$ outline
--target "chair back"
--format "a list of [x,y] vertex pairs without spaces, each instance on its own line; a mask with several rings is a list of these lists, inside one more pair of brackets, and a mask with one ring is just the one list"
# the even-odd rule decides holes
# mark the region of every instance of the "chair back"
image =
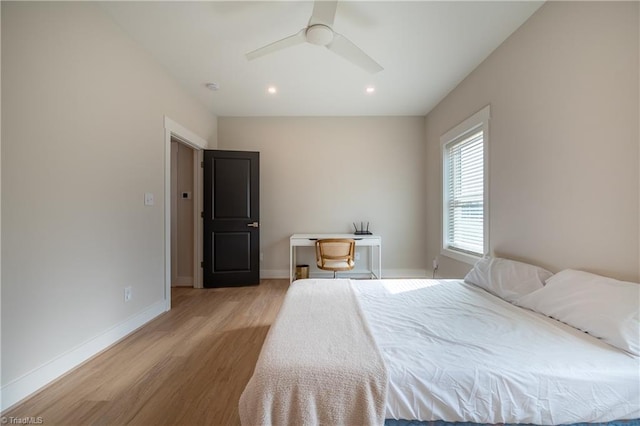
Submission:
[[316,252],[316,256],[317,266],[322,269],[337,271],[351,270],[354,266],[355,240],[344,238],[332,238],[328,239],[320,239],[315,242]]

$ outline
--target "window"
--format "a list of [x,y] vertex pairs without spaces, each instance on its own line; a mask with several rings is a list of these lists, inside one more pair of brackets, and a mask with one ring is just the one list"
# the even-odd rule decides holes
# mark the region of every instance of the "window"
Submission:
[[488,122],[491,108],[487,106],[441,137],[443,181],[443,203],[442,254],[467,263],[473,263],[488,252],[488,233],[487,172]]

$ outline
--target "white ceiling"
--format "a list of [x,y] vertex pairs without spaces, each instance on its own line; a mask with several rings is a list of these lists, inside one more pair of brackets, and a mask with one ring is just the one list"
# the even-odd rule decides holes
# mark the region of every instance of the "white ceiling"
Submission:
[[[531,15],[544,2],[512,1],[483,2],[429,1],[390,2],[370,1],[339,2],[333,29],[347,37],[385,68],[379,73],[369,74],[322,47],[305,43],[250,61],[245,58],[245,53],[295,33],[308,25],[314,2],[285,1],[233,2],[125,2],[101,2],[102,8],[136,41],[153,56],[180,82],[184,89],[202,102],[217,116],[350,116],[373,115],[425,115]],[[204,86],[210,82],[219,83],[219,91],[211,91]],[[270,96],[266,90],[269,85],[277,86],[278,93]],[[365,94],[365,87],[375,85],[375,94]]]

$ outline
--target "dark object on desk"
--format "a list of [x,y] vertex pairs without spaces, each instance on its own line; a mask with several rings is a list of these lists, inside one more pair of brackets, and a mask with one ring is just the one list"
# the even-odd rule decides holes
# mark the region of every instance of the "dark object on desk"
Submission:
[[365,230],[363,222],[361,222],[360,227],[360,229],[358,229],[355,223],[353,223],[355,231],[354,234],[357,235],[373,235],[372,232],[369,231],[369,222],[367,222],[367,225]]

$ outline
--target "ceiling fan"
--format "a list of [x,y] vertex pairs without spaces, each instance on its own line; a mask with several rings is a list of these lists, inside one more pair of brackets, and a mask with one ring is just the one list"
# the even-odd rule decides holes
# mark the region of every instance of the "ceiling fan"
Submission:
[[312,15],[307,26],[295,34],[262,47],[246,54],[247,59],[251,60],[305,42],[325,47],[329,50],[372,74],[384,69],[379,64],[344,36],[336,32],[332,28],[336,12],[337,1],[331,1],[315,0]]

